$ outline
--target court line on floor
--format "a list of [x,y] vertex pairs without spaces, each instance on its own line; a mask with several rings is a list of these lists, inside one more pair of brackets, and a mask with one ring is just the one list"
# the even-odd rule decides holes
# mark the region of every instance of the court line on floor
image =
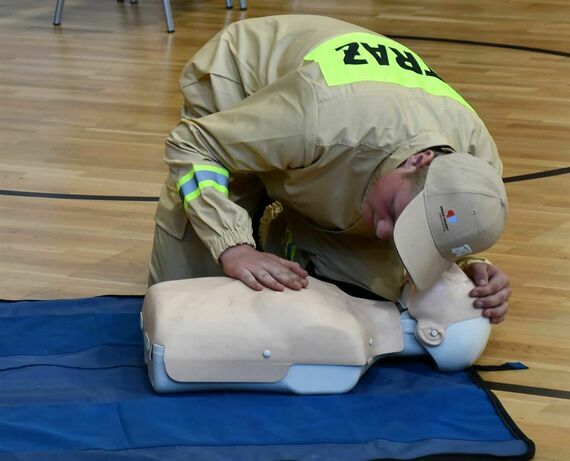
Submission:
[[[79,194],[57,193],[33,192],[28,191],[8,190],[0,189],[0,195],[7,196],[42,198],[64,199],[85,200],[114,201],[145,202],[157,202],[159,197],[104,195]],[[570,173],[570,167],[564,167],[556,169],[515,176],[507,177],[502,180],[506,183],[517,182],[548,177],[566,174]]]
[[570,173],[570,167],[563,167],[555,169],[539,172],[532,173],[514,176],[503,178],[503,183],[518,182],[528,180],[548,177],[553,176],[566,174]]
[[499,382],[487,381],[483,379],[483,380],[489,389],[497,391],[503,391],[520,394],[533,395],[563,399],[570,400],[570,391],[558,390],[559,389],[546,388],[513,384]]
[[425,36],[390,35],[388,35],[389,38],[401,40],[402,39],[424,41],[430,41],[448,43],[481,46],[491,47],[524,51],[560,56],[565,57],[570,57],[570,52],[525,46],[523,45],[513,45],[489,42],[484,42],[468,40],[458,39],[441,38]]
[[43,198],[64,199],[83,200],[106,201],[119,201],[142,202],[157,202],[160,197],[144,196],[129,196],[107,195],[74,194],[62,193],[53,193],[35,192],[11,190],[0,190],[0,195],[9,196]]

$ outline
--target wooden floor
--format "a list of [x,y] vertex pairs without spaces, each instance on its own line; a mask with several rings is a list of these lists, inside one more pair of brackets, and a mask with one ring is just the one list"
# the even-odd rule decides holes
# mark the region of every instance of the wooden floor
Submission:
[[[566,0],[455,1],[403,0],[382,1],[250,0],[248,12],[225,10],[223,0],[172,0],[177,33],[167,34],[160,0],[140,0],[139,4],[75,0],[66,0],[62,27],[52,27],[54,0],[0,0],[1,67],[0,96],[0,189],[35,192],[156,197],[167,171],[162,162],[164,138],[177,122],[181,100],[177,86],[178,75],[187,59],[221,27],[240,18],[289,13],[325,14],[356,23],[387,35],[462,40],[570,52],[570,3]],[[0,195],[0,299],[83,297],[105,294],[144,294],[152,235],[154,202],[71,200]],[[486,255],[510,274],[514,291],[508,320],[495,328],[491,340],[480,362],[491,364],[521,360],[531,368],[526,371],[485,373],[485,380],[570,392],[570,191],[568,174],[507,184],[511,215],[503,239]],[[570,59],[562,54],[412,38],[399,40],[415,50],[466,97],[486,122],[500,149],[507,177],[568,166],[570,162]],[[537,443],[537,460],[570,460],[570,399],[527,394],[519,392],[496,392],[522,430]]]

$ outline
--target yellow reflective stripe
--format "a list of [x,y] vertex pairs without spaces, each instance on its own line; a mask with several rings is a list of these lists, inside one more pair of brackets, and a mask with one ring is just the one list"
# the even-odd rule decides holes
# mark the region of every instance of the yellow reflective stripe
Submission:
[[196,172],[203,171],[208,171],[220,174],[226,177],[229,177],[229,171],[221,167],[212,165],[195,165],[190,171],[180,178],[180,179],[177,183],[177,188],[179,191],[183,184],[191,180],[195,176]]
[[221,192],[228,197],[229,193],[228,188],[224,186],[219,184],[213,180],[205,180],[198,183],[198,188],[190,193],[186,194],[184,197],[184,208],[187,209],[189,202],[195,199],[201,195],[201,191],[209,187],[213,188],[219,192]]
[[193,200],[199,196],[200,194],[200,189],[197,189],[192,192],[185,195],[184,198],[184,205],[185,209],[187,208],[188,204],[191,200]]
[[210,187],[229,196],[228,188],[229,174],[227,170],[221,167],[212,165],[195,165],[190,171],[181,177],[177,184],[177,189],[186,209],[189,202],[195,199],[201,194],[201,190]]
[[228,188],[224,186],[219,184],[213,180],[205,180],[198,183],[199,189],[202,190],[208,187],[211,187],[220,192],[224,193],[225,195],[229,195],[229,193]]
[[367,33],[356,32],[341,35],[328,40],[309,52],[303,59],[318,62],[326,82],[329,86],[333,86],[364,81],[376,81],[395,84],[410,88],[420,88],[433,95],[452,98],[466,107],[473,110],[469,104],[449,85],[439,78],[435,73],[421,58],[408,48],[401,44],[384,36]]

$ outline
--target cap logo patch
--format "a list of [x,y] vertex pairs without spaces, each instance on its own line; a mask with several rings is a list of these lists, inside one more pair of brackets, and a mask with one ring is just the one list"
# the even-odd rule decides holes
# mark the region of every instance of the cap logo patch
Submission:
[[448,210],[446,217],[448,222],[451,223],[456,223],[457,221],[457,216],[456,216],[454,211],[452,210]]
[[451,251],[455,257],[459,257],[467,255],[473,253],[472,248],[467,244],[462,245],[464,246],[454,248],[453,247]]
[[455,213],[452,209],[448,209],[447,213],[446,211],[445,213],[444,207],[440,205],[439,210],[439,215],[441,222],[443,231],[446,232],[450,230],[449,225],[449,224],[453,224],[457,223],[458,219]]

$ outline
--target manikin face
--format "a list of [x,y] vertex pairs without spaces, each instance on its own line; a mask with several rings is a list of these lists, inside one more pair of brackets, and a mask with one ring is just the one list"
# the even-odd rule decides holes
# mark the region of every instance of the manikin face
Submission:
[[434,158],[434,153],[428,150],[417,154],[411,157],[398,168],[382,176],[374,185],[364,200],[362,210],[362,218],[374,229],[377,239],[388,240],[393,238],[394,228],[396,221],[405,208],[415,196],[410,176],[417,168],[427,167]]

